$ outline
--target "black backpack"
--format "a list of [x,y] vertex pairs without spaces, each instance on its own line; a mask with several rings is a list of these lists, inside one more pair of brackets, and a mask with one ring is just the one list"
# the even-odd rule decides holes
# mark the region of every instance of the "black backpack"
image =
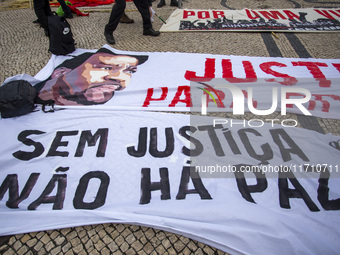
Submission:
[[15,80],[0,86],[0,110],[2,118],[8,118],[23,115],[33,111],[35,108],[35,99],[37,95],[37,91],[28,81],[22,80]]
[[54,54],[57,55],[65,55],[75,51],[75,42],[73,38],[73,36],[70,25],[64,17],[61,17],[53,13],[53,15],[49,16],[48,17],[49,40],[49,51]]

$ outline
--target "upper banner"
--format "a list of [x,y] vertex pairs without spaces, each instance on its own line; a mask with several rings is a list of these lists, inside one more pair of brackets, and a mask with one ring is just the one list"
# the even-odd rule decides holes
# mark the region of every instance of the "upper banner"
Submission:
[[318,32],[340,31],[340,9],[315,9],[309,8],[307,9],[275,9],[253,10],[249,9],[237,10],[200,10],[178,9],[174,11],[166,22],[160,29],[161,32],[198,31],[262,31],[305,32]]
[[[157,228],[180,234],[208,244],[232,254],[338,254],[340,249],[340,188],[339,167],[340,137],[297,128],[266,124],[260,127],[230,126],[226,124],[231,119],[219,119],[217,124],[215,119],[207,117],[192,120],[189,114],[113,111],[62,110],[51,113],[35,112],[16,118],[0,120],[1,143],[0,152],[0,235],[6,235],[102,223],[128,223]],[[210,166],[191,165],[200,158]],[[219,176],[217,172],[231,174],[228,176]],[[209,162],[204,161],[206,157],[210,158]]]
[[[39,91],[39,98],[46,102],[53,100],[58,107],[98,109],[134,110],[177,111],[201,111],[201,101],[195,99],[205,95],[208,106],[208,110],[213,109],[217,111],[232,112],[236,115],[251,111],[256,114],[265,112],[278,111],[283,115],[287,112],[320,117],[340,119],[340,59],[307,59],[235,56],[205,54],[158,52],[142,52],[120,51],[106,46],[98,50],[86,50],[78,49],[70,56],[53,56],[45,67],[34,78],[21,75],[7,79],[6,82],[15,79],[28,79]],[[217,100],[218,107],[214,108],[215,103],[210,94]]]

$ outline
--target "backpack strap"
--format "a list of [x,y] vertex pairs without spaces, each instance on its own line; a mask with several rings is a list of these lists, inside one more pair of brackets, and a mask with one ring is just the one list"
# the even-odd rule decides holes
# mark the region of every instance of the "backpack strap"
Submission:
[[[38,97],[36,97],[35,102],[37,104],[43,105],[42,106],[42,111],[46,113],[53,112],[55,111],[54,106],[55,102],[53,100],[49,100],[45,101],[41,99]],[[50,109],[48,110],[47,111],[46,106],[50,106]]]
[[[48,101],[43,104],[42,103],[42,108],[43,112],[47,113],[49,112],[53,112],[55,111],[54,107],[54,103],[56,103],[52,100],[48,100]],[[46,110],[46,106],[50,106],[50,109],[48,110]]]

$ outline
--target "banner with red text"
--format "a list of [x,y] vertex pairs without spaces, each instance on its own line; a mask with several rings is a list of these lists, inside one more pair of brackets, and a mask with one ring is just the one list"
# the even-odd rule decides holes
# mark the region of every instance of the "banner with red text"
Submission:
[[[20,117],[0,120],[1,143],[0,152],[0,235],[6,235],[102,223],[127,223],[157,228],[180,234],[208,244],[232,254],[302,254],[337,254],[340,249],[338,238],[340,234],[340,186],[339,169],[340,137],[297,128],[268,124],[257,127],[230,126],[232,119],[218,119],[203,117],[194,120],[188,115],[164,113],[91,110],[61,110],[53,113],[34,112]],[[192,165],[199,159],[208,157],[210,166]]]
[[305,9],[273,9],[253,10],[249,9],[235,10],[207,10],[185,9],[176,9],[162,26],[160,32],[174,32],[197,31],[270,31],[293,32],[334,32],[340,30],[340,8],[331,9],[319,8],[307,8]]
[[[200,111],[200,101],[194,100],[198,93],[207,97],[208,110],[216,104],[209,94],[210,92],[217,99],[218,107],[214,110],[228,112],[244,112],[268,109],[279,112],[283,115],[287,112],[320,117],[340,119],[340,59],[313,59],[258,57],[184,53],[158,52],[136,52],[115,50],[107,45],[98,50],[90,50],[78,49],[69,56],[52,56],[49,62],[34,78],[26,75],[20,75],[8,78],[5,82],[15,79],[28,79],[39,91],[39,98],[46,102],[53,100],[57,107],[95,109],[173,111],[187,111],[194,110],[193,106],[199,106],[195,111]],[[221,89],[216,85],[225,85],[225,90]]]

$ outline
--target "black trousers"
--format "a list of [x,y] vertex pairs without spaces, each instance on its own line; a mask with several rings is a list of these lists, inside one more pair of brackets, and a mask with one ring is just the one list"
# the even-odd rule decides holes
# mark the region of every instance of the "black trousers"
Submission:
[[[113,5],[108,24],[105,27],[105,32],[110,33],[114,32],[115,31],[124,12],[126,7],[126,0],[115,0],[115,4]],[[150,19],[150,15],[148,1],[146,0],[133,0],[134,3],[141,15],[143,20],[143,27],[144,29],[148,29],[152,28],[152,24]]]
[[45,30],[49,30],[48,29],[47,17],[51,15],[51,11],[49,3],[49,0],[33,0],[34,10],[37,17],[42,28],[44,28]]
[[65,2],[65,0],[57,0],[60,5],[61,6],[63,11],[65,15],[68,15],[72,13],[70,8]]

